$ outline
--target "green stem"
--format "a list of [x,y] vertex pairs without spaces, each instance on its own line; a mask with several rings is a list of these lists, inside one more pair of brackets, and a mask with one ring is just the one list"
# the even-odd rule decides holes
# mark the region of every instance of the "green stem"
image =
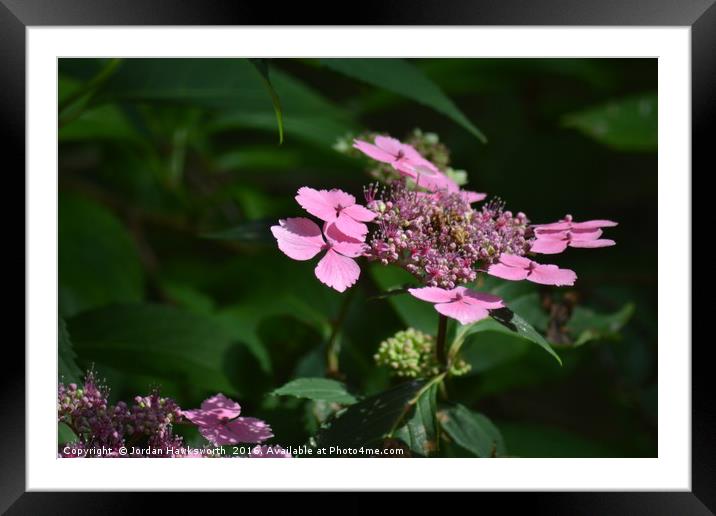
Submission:
[[439,316],[436,349],[438,363],[440,364],[443,370],[447,370],[447,365],[448,363],[446,349],[447,323],[447,317],[441,314]]
[[459,327],[448,352],[448,363],[452,363],[457,356],[464,342],[471,325],[464,325]]
[[351,299],[356,288],[352,288],[343,299],[339,312],[333,323],[332,331],[326,347],[326,376],[338,379],[341,377],[339,366],[340,342],[339,336],[341,327],[347,315]]

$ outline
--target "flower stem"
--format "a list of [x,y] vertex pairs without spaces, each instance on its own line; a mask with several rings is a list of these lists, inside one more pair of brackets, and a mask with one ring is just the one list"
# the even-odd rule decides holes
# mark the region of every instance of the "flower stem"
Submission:
[[341,379],[341,374],[339,368],[340,338],[340,330],[344,320],[347,315],[350,302],[353,296],[355,288],[350,290],[348,294],[344,297],[338,314],[332,325],[332,330],[326,348],[326,376],[330,378]]
[[437,358],[439,363],[444,370],[447,370],[446,336],[447,334],[447,317],[441,314],[439,316],[436,348]]

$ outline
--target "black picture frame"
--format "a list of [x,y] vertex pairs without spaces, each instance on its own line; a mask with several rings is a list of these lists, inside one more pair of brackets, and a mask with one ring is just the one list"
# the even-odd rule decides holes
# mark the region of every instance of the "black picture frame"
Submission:
[[[596,2],[589,0],[467,0],[453,1],[423,0],[384,2],[361,2],[362,7],[339,19],[339,10],[324,8],[320,4],[292,3],[251,3],[236,1],[168,0],[143,1],[136,0],[0,0],[0,111],[3,153],[8,173],[12,170],[24,193],[24,176],[16,171],[25,169],[25,29],[34,26],[130,25],[295,25],[301,23],[311,25],[594,25],[687,26],[691,28],[692,70],[692,169],[703,175],[716,169],[711,139],[716,123],[716,0],[603,0]],[[710,367],[706,354],[711,342],[706,339],[692,348],[692,492],[609,493],[540,493],[499,495],[502,510],[513,504],[528,504],[532,514],[713,514],[716,509],[716,446],[712,437],[716,415],[709,385]],[[4,358],[14,365],[3,367],[1,395],[3,420],[0,431],[3,446],[0,470],[0,510],[13,514],[120,514],[137,509],[132,494],[25,493],[25,355],[17,340],[6,339]],[[701,226],[714,218],[707,213],[692,215],[693,224]],[[318,13],[330,13],[335,19],[321,19]],[[17,207],[5,220],[17,220]],[[19,267],[19,256],[13,253],[13,267]],[[701,282],[692,292],[706,288]],[[14,325],[18,319],[6,318]]]

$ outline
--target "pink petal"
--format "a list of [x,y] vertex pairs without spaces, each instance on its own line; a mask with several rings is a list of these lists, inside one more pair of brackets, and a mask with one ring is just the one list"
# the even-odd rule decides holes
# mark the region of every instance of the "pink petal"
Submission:
[[574,229],[570,231],[570,239],[572,242],[577,241],[597,240],[603,233],[602,229],[596,228],[592,228],[588,229]]
[[473,305],[460,301],[453,301],[455,302],[435,304],[435,309],[443,315],[457,320],[462,324],[468,324],[483,319],[489,315],[489,312],[484,308],[478,305]]
[[199,425],[198,428],[202,436],[216,446],[237,444],[242,443],[255,443],[260,442],[273,436],[271,429],[265,422],[254,418],[240,417],[233,421],[212,425]]
[[525,257],[516,255],[508,254],[500,254],[499,261],[503,264],[511,267],[522,268],[528,268],[533,261]]
[[367,247],[363,241],[344,234],[337,228],[335,223],[331,224],[326,223],[324,230],[325,235],[332,249],[345,256],[353,258],[363,255]]
[[200,427],[205,426],[212,426],[217,424],[221,421],[216,417],[207,412],[203,411],[199,409],[195,409],[191,410],[182,410],[181,412],[182,416],[196,425]]
[[570,286],[573,285],[577,277],[574,271],[567,269],[561,269],[555,265],[537,265],[530,273],[527,279],[535,283],[547,285],[554,285],[559,286],[566,285]]
[[214,396],[207,399],[201,405],[201,409],[204,411],[210,411],[219,418],[223,418],[232,419],[240,415],[241,409],[240,405],[236,402],[219,393]]
[[464,199],[465,197],[466,202],[470,203],[478,202],[483,200],[487,197],[487,193],[482,193],[470,191],[463,191]]
[[373,220],[377,217],[376,213],[363,206],[358,204],[354,204],[343,209],[342,212],[351,217],[352,219],[363,222],[369,222]]
[[362,241],[368,232],[368,228],[366,224],[356,221],[342,210],[335,222],[335,224],[340,231],[346,235],[360,240]]
[[569,230],[572,226],[571,222],[563,220],[557,222],[551,223],[534,225],[534,227],[539,233],[541,229],[542,230],[551,230],[562,231]]
[[597,220],[586,221],[582,222],[572,222],[572,229],[589,229],[605,227],[613,227],[618,225],[618,223],[613,221],[597,219]]
[[424,301],[435,303],[448,303],[453,301],[456,297],[456,291],[444,289],[437,287],[425,287],[421,288],[412,288],[407,290],[412,296]]
[[330,222],[336,219],[337,215],[337,206],[332,191],[322,190],[316,190],[309,187],[303,187],[298,190],[298,193],[295,198],[299,205],[305,209],[309,213],[325,221]]
[[413,147],[404,144],[398,140],[394,138],[386,136],[379,136],[381,135],[375,137],[374,142],[377,147],[393,156],[393,160],[395,160],[401,152],[405,155],[404,147],[408,147],[417,153]]
[[279,249],[292,259],[299,260],[307,260],[312,258],[318,254],[325,244],[319,226],[309,219],[305,218],[290,218],[279,221],[280,225],[271,227],[271,231],[278,243]]
[[425,188],[432,191],[441,190],[446,190],[451,192],[460,190],[458,185],[446,175],[441,172],[430,163],[431,167],[421,164],[417,166],[410,164],[399,166],[399,170],[403,172],[414,180],[418,186]]
[[497,263],[490,266],[487,271],[488,274],[497,277],[508,280],[518,281],[527,278],[528,273],[527,269],[516,267],[507,266],[500,263]]
[[391,163],[395,161],[395,156],[376,146],[367,142],[359,140],[354,140],[354,144],[353,147],[359,150],[368,156],[378,161],[387,163]]
[[530,249],[532,252],[544,254],[557,254],[563,252],[567,248],[568,242],[567,240],[553,240],[539,238],[533,242]]
[[563,230],[551,229],[539,229],[535,231],[536,239],[551,240],[569,240],[570,236],[570,229]]
[[234,436],[236,442],[251,443],[260,442],[273,437],[272,429],[267,423],[259,419],[250,417],[240,417],[226,424],[229,430]]
[[324,284],[340,292],[344,291],[356,282],[360,274],[360,268],[354,260],[337,253],[333,249],[329,249],[326,254],[319,262],[315,269],[316,277]]
[[336,208],[336,210],[341,209],[355,205],[356,201],[355,197],[352,195],[339,189],[332,189],[328,191],[328,192],[333,204]]
[[504,303],[502,299],[492,294],[482,292],[478,292],[462,287],[457,287],[458,289],[462,289],[463,301],[468,304],[481,307],[487,309],[495,309],[505,307]]
[[598,248],[612,246],[616,244],[615,240],[605,239],[598,239],[596,240],[571,241],[569,245],[576,248]]

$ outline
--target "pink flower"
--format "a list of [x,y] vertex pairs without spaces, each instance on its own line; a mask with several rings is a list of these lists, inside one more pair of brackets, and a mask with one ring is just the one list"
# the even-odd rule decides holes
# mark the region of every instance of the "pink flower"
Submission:
[[356,239],[363,240],[368,231],[368,227],[363,223],[371,221],[376,217],[375,213],[356,203],[355,197],[338,189],[326,190],[317,190],[307,187],[301,187],[296,198],[297,202],[309,213],[328,223],[334,223],[341,232]]
[[182,411],[182,415],[197,426],[201,435],[215,446],[228,445],[243,443],[258,443],[274,436],[269,425],[261,420],[249,417],[239,417],[241,408],[239,404],[220,393],[202,402],[200,409]]
[[356,282],[360,274],[360,269],[353,258],[361,256],[366,249],[366,245],[358,239],[352,238],[341,232],[335,224],[325,224],[323,236],[318,225],[309,219],[305,218],[290,218],[279,221],[279,226],[272,226],[271,230],[278,243],[279,249],[292,259],[303,261],[311,259],[325,249],[326,253],[315,268],[316,277],[323,283],[341,293]]
[[487,270],[488,274],[507,280],[527,280],[535,283],[547,285],[573,285],[577,275],[571,270],[565,269],[561,269],[555,265],[547,264],[540,264],[527,258],[515,255],[504,254],[499,257],[499,263],[492,264]]
[[543,229],[536,235],[537,239],[531,244],[530,251],[535,253],[548,254],[555,254],[563,252],[567,247],[582,248],[597,248],[611,246],[615,245],[614,240],[598,238],[603,234],[602,229],[595,228],[591,229],[571,229],[565,230],[547,229]]
[[410,178],[419,186],[431,191],[446,190],[452,192],[458,191],[460,186],[437,168],[433,163],[426,159],[413,147],[394,138],[383,136],[376,136],[373,144],[360,140],[354,140],[354,147],[375,160],[389,164],[401,174]]
[[537,225],[534,226],[536,233],[539,234],[545,230],[585,230],[596,229],[606,227],[613,227],[618,225],[618,223],[610,220],[594,220],[582,222],[574,222],[571,214],[567,214],[564,219],[557,222]]
[[489,294],[476,292],[464,287],[457,287],[449,290],[436,287],[424,287],[415,289],[408,289],[411,295],[422,300],[435,303],[435,309],[441,314],[457,320],[462,324],[468,324],[482,319],[489,316],[488,309],[495,309],[505,307],[504,303],[499,297]]

